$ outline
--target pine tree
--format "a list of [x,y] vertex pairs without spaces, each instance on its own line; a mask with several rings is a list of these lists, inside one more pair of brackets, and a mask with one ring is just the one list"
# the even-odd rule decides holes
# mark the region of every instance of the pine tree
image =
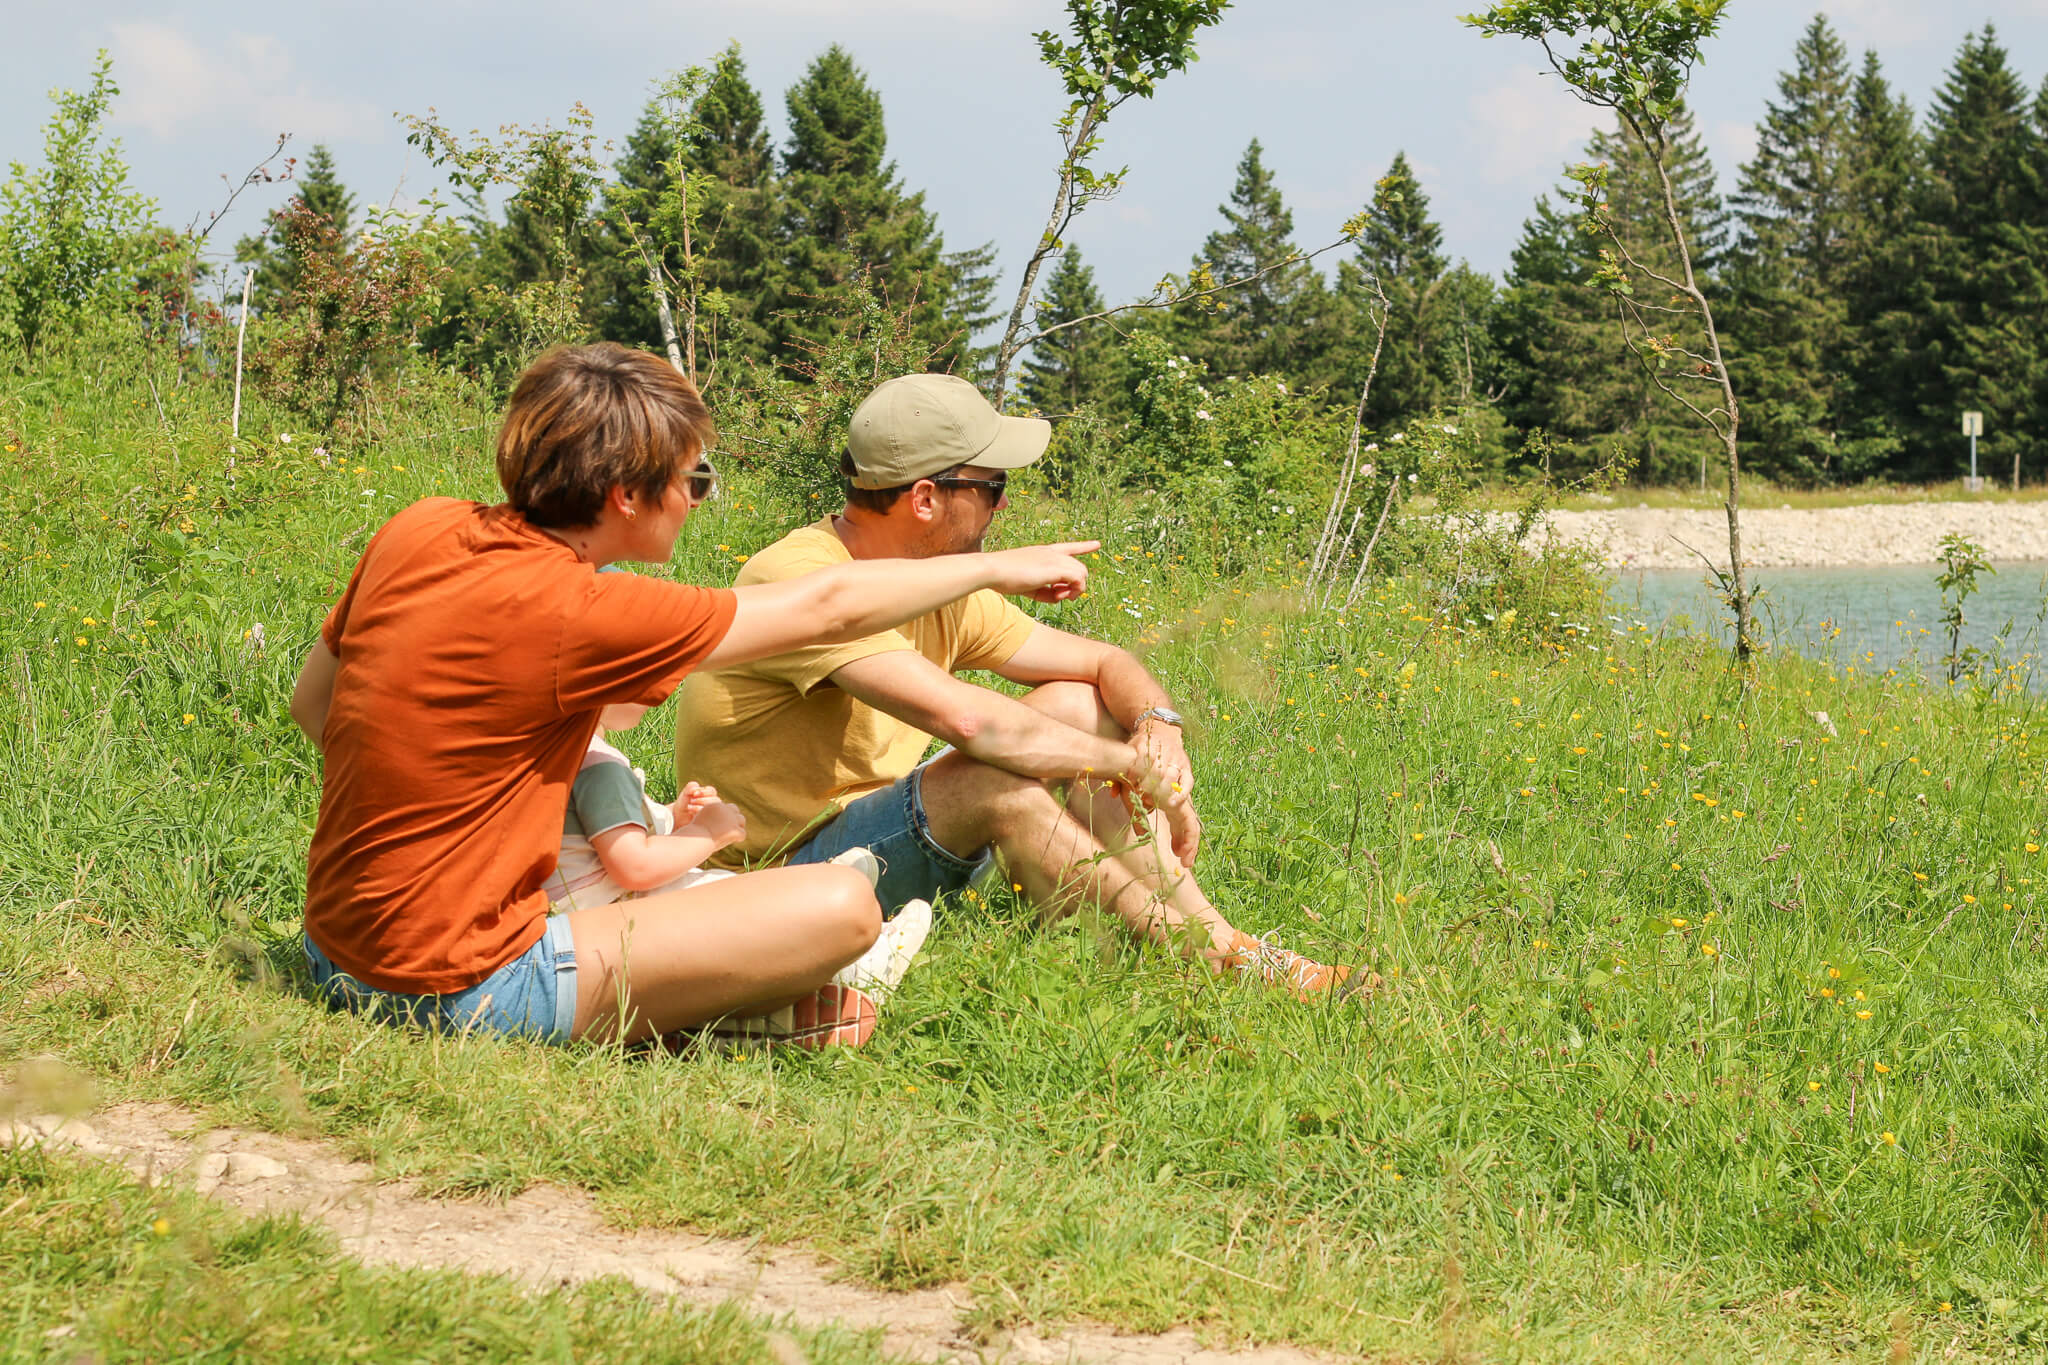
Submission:
[[1199,305],[1176,309],[1176,341],[1192,356],[1217,374],[1300,373],[1314,362],[1309,350],[1313,339],[1303,323],[1320,310],[1321,279],[1308,262],[1288,260],[1300,252],[1292,239],[1293,217],[1270,170],[1264,165],[1262,144],[1254,137],[1241,158],[1229,202],[1218,206],[1226,226],[1206,237],[1190,278],[1209,277],[1219,284],[1241,279],[1252,282],[1211,296]]
[[1743,167],[1735,200],[1743,233],[1730,271],[1731,317],[1738,320],[1731,363],[1742,384],[1746,465],[1755,472],[1810,482],[1861,471],[1840,469],[1837,448],[1845,375],[1847,302],[1843,288],[1847,264],[1852,90],[1846,50],[1823,15],[1814,17],[1795,48],[1795,68],[1778,79],[1778,99],[1767,106],[1754,159]]
[[[778,267],[776,177],[762,99],[749,81],[739,45],[735,42],[720,53],[692,110],[698,131],[681,150],[685,168],[710,176],[698,215],[699,230],[693,244],[702,294],[713,304],[708,322],[709,350],[717,363],[767,360],[771,337],[763,309]],[[623,231],[615,225],[609,237],[618,262],[611,272],[609,296],[600,312],[602,335],[631,344],[659,349],[663,337],[644,271]],[[614,168],[621,188],[649,195],[673,192],[671,168],[677,158],[668,118],[651,102]],[[671,248],[666,263],[672,271],[681,266],[679,248]]]
[[1984,412],[1983,458],[1995,469],[2010,460],[2015,474],[2043,437],[2036,425],[2036,400],[2043,381],[2042,231],[2035,167],[2042,152],[2027,91],[2010,67],[1991,25],[1965,41],[1929,113],[1925,171],[1912,220],[1886,266],[1903,285],[1896,306],[1877,321],[1890,343],[1882,363],[1907,445],[1902,468],[1913,476],[1953,476],[1964,444],[1955,433],[1960,410]]
[[[251,307],[260,317],[288,307],[305,265],[299,254],[301,248],[287,236],[284,223],[287,211],[297,204],[333,227],[336,239],[345,237],[353,217],[356,201],[338,178],[331,153],[324,144],[316,144],[308,156],[303,172],[295,177],[296,190],[284,209],[273,214],[265,234],[242,238],[236,245],[236,261],[253,266],[256,271],[251,294]],[[301,231],[296,236],[302,242],[309,235]]]
[[1440,298],[1448,264],[1441,251],[1442,231],[1429,215],[1429,204],[1404,153],[1398,153],[1385,176],[1378,181],[1355,259],[1340,265],[1338,290],[1347,322],[1346,384],[1361,384],[1371,357],[1376,330],[1368,310],[1378,308],[1369,281],[1376,278],[1387,299],[1386,334],[1367,414],[1370,424],[1381,425],[1444,405],[1448,392],[1440,353],[1450,329]]
[[942,239],[920,193],[906,194],[887,155],[882,100],[844,48],[834,45],[818,58],[786,96],[791,136],[783,154],[781,234],[785,255],[767,325],[781,360],[794,359],[829,335],[839,308],[865,276],[897,312],[914,308],[917,332],[936,348],[959,340],[965,324],[948,310],[958,273],[947,271]]
[[[1099,322],[1072,326],[1033,345],[1024,366],[1019,392],[1034,407],[1046,412],[1069,413],[1102,394],[1106,381],[1107,347],[1103,339],[1104,325]],[[1094,280],[1093,270],[1082,261],[1078,248],[1068,247],[1061,253],[1036,316],[1035,328],[1041,330],[1102,312],[1106,306]]]
[[[1719,444],[1691,415],[1657,388],[1624,341],[1617,305],[1605,289],[1593,285],[1601,242],[1577,218],[1540,199],[1513,257],[1496,325],[1504,384],[1503,415],[1524,431],[1536,428],[1587,446],[1596,456],[1622,459],[1638,482],[1668,482],[1703,477],[1704,462]],[[1635,257],[1660,272],[1672,269],[1661,189],[1644,153],[1619,128],[1597,133],[1588,141],[1588,158],[1609,163],[1608,203],[1621,238]],[[1710,289],[1727,250],[1728,226],[1711,165],[1688,108],[1681,106],[1668,123],[1670,175],[1696,270]],[[1700,341],[1682,327],[1674,329],[1678,344],[1697,351]]]
[[1867,51],[1854,87],[1846,153],[1844,231],[1841,286],[1845,304],[1838,446],[1842,477],[1878,471],[1893,463],[1901,444],[1896,400],[1884,375],[1891,342],[1881,327],[1882,317],[1903,307],[1902,282],[1890,267],[1913,213],[1923,153],[1910,104],[1891,90],[1874,51]]

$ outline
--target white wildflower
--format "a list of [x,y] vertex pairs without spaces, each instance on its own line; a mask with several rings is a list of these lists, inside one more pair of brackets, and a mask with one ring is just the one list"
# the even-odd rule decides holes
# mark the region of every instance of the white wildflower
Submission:
[[280,433],[278,439],[281,444],[290,444],[292,440],[291,433]]
[[1222,460],[1223,467],[1228,468],[1234,468],[1234,461],[1228,459]]
[[1372,478],[1376,471],[1375,465],[1369,463],[1363,466],[1362,472],[1362,476],[1368,479]]
[[1406,433],[1394,433],[1389,439],[1392,443],[1400,443],[1406,441]]
[[1197,419],[1206,421],[1212,420],[1209,412],[1205,409],[1198,409],[1195,414]]
[[1371,453],[1375,452],[1380,448],[1377,442],[1366,444],[1363,449],[1364,453]]
[[1407,476],[1408,481],[1412,484],[1418,482],[1418,476],[1416,472],[1411,471]]

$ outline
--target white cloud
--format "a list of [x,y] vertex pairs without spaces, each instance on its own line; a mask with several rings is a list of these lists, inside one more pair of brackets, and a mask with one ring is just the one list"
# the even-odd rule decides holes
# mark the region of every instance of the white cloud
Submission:
[[1927,38],[1932,31],[1934,19],[1950,17],[1942,12],[1945,7],[1930,4],[1925,0],[1835,0],[1827,9],[1828,17],[1836,23],[1852,48],[1874,46],[1880,49],[1900,46]]
[[265,138],[289,131],[297,144],[362,135],[382,124],[381,111],[369,102],[319,94],[293,72],[290,55],[278,38],[237,32],[207,47],[168,25],[146,22],[118,22],[111,25],[114,70],[122,92],[113,112],[118,123],[142,127],[158,138],[170,139],[196,130],[235,126]]
[[[1013,24],[1020,19],[1034,22],[1039,27],[1062,28],[1066,20],[1060,8],[1043,0],[977,0],[971,4],[962,4],[957,0],[748,0],[747,8],[753,16],[769,15],[825,20],[845,25],[902,20],[942,20],[955,27]],[[658,7],[700,24],[704,7],[695,0]]]
[[1600,121],[1596,112],[1569,93],[1561,80],[1531,67],[1519,68],[1504,81],[1471,96],[1467,102],[1471,151],[1479,173],[1488,184],[1521,186],[1552,181],[1563,164],[1572,158]]

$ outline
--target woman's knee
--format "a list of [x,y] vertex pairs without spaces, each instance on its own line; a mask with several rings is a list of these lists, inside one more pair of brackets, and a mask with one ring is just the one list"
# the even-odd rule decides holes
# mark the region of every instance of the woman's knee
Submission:
[[817,886],[811,891],[810,911],[816,922],[815,930],[845,953],[847,961],[859,955],[876,941],[883,923],[881,910],[873,889],[863,874],[848,867],[823,866],[815,869]]

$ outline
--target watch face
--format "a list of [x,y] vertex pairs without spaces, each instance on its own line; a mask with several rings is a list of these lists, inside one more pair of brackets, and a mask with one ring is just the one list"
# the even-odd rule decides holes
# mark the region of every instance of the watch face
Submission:
[[1149,709],[1146,715],[1156,717],[1164,722],[1178,727],[1183,725],[1183,719],[1177,711],[1163,707],[1155,707]]

